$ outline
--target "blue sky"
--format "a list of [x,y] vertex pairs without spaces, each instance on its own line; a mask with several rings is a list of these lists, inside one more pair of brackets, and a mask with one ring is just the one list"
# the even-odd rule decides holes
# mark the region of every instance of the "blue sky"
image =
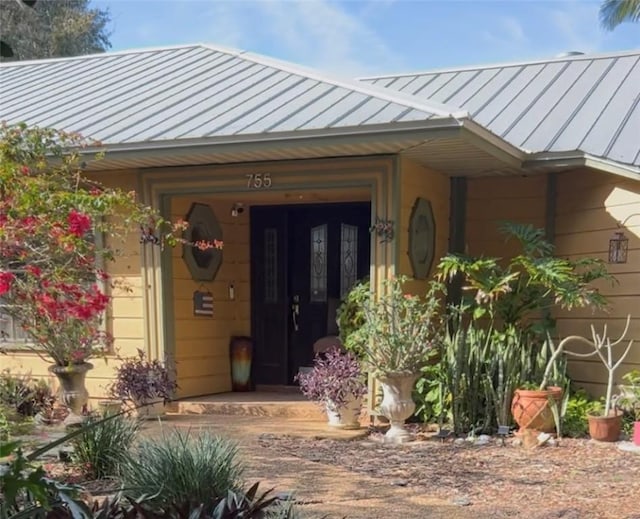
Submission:
[[574,50],[589,52],[628,50],[640,47],[640,24],[623,24],[611,33],[600,28],[598,18],[599,1],[579,0],[536,1],[530,0],[487,1],[483,0],[412,0],[280,0],[94,0],[92,5],[110,8],[112,19],[112,50],[204,42],[256,52],[334,73],[355,76],[551,57],[565,51]]

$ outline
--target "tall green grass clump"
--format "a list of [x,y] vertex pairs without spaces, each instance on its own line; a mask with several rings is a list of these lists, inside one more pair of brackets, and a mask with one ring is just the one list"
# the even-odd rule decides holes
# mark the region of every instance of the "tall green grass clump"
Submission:
[[137,436],[140,426],[139,422],[124,415],[118,415],[106,420],[96,417],[89,418],[86,425],[94,425],[85,429],[71,441],[73,448],[72,461],[81,468],[86,478],[101,479],[120,476],[122,467],[129,460],[131,447]]
[[243,491],[242,468],[237,459],[237,448],[234,443],[206,432],[190,433],[177,430],[159,439],[146,439],[141,441],[124,467],[123,476],[123,485],[128,496],[134,498],[150,496],[149,501],[154,507],[163,508],[201,506],[204,511],[213,509],[221,498],[225,498],[229,491],[238,492]]

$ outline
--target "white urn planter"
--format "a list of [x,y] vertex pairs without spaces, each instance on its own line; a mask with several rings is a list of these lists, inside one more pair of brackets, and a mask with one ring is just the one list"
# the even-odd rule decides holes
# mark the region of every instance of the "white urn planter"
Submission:
[[361,426],[359,421],[362,405],[362,399],[351,396],[345,402],[342,406],[337,406],[334,402],[326,401],[326,408],[328,419],[328,426],[343,429],[359,429]]
[[394,374],[393,373],[377,377],[383,388],[383,398],[380,407],[382,414],[390,421],[390,429],[385,433],[384,441],[388,443],[404,443],[412,440],[412,437],[405,427],[405,421],[412,415],[415,410],[415,404],[412,398],[412,393],[414,385],[418,377],[416,374]]

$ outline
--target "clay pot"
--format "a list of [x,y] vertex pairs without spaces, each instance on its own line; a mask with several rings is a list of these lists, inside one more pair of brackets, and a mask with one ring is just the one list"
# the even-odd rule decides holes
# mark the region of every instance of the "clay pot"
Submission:
[[613,411],[607,416],[588,416],[589,430],[590,437],[595,440],[605,442],[614,442],[619,440],[622,427],[622,412],[618,411]]
[[634,421],[633,437],[633,441],[634,445],[639,446],[640,446],[640,421],[636,421],[635,423]]
[[512,400],[511,411],[514,419],[521,430],[528,429],[549,433],[555,432],[555,422],[550,403],[554,400],[559,407],[561,405],[563,390],[559,387],[550,387],[545,390],[532,390],[516,389]]

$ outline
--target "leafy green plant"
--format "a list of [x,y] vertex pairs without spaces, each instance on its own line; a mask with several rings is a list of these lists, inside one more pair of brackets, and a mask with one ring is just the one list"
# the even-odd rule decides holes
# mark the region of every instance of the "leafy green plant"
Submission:
[[[604,261],[591,258],[572,260],[553,256],[553,245],[544,239],[545,231],[526,224],[504,222],[500,229],[508,240],[517,240],[521,252],[505,261],[500,258],[473,257],[457,254],[449,254],[442,259],[438,267],[438,278],[443,281],[452,280],[459,276],[463,278],[463,289],[479,305],[474,309],[478,318],[484,312],[505,326],[517,325],[520,330],[527,330],[540,325],[539,318],[556,306],[566,309],[586,307],[603,308],[606,304],[606,299],[591,283],[598,279],[614,279],[608,274]],[[546,322],[545,329],[553,323]]]
[[585,390],[579,390],[570,395],[565,405],[564,414],[562,418],[562,430],[564,435],[575,438],[584,437],[588,431],[588,423],[587,416],[591,406],[591,401]]
[[149,501],[154,507],[163,508],[173,505],[178,507],[203,506],[203,510],[210,511],[215,507],[220,498],[226,496],[229,490],[242,491],[242,468],[237,459],[237,448],[232,442],[203,431],[193,434],[189,432],[175,431],[160,438],[142,440],[132,452],[130,459],[123,467],[122,478],[127,495],[135,499],[145,495],[152,496]]
[[346,350],[352,353],[360,360],[364,357],[364,353],[362,345],[358,340],[356,333],[365,323],[365,318],[363,306],[369,296],[370,288],[370,284],[368,280],[364,280],[355,285],[354,289],[350,290],[338,308],[336,314],[336,319],[339,331],[339,335],[341,343]]
[[353,290],[355,297],[362,301],[363,323],[352,335],[354,341],[362,350],[365,369],[377,376],[392,374],[417,374],[428,362],[430,356],[434,351],[434,339],[439,320],[440,299],[438,296],[439,284],[434,283],[425,298],[405,293],[402,285],[408,280],[405,276],[384,280],[380,295],[373,294],[366,285],[356,286]]
[[125,415],[119,414],[108,422],[96,417],[92,417],[87,420],[88,425],[95,424],[94,427],[84,428],[81,434],[74,438],[71,442],[73,448],[72,461],[82,469],[86,478],[99,479],[118,476],[121,468],[130,455],[130,449],[140,428],[139,422]]
[[432,423],[444,421],[450,404],[445,399],[441,370],[443,364],[439,362],[428,364],[421,369],[421,373],[414,387],[413,395],[413,399],[416,404],[416,408],[414,412],[415,419],[423,423]]

